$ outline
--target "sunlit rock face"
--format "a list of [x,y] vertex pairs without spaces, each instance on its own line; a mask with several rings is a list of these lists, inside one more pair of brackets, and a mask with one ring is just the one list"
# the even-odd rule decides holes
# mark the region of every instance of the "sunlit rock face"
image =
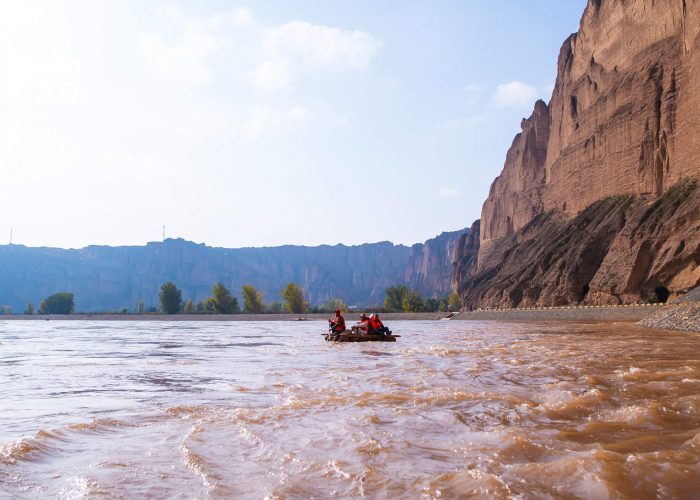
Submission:
[[547,151],[544,210],[559,209],[574,216],[592,203],[606,196],[627,193],[657,197],[683,177],[697,175],[700,167],[700,68],[700,2],[695,0],[601,0],[589,2],[582,19],[580,29],[563,44],[558,61],[558,75],[550,106],[552,124]]
[[[700,0],[590,0],[585,10],[579,31],[566,40],[560,52],[556,84],[549,105],[538,101],[531,117],[523,121],[522,129],[508,152],[502,174],[494,181],[482,212],[477,264],[458,251],[452,286],[460,291],[467,307],[542,305],[566,303],[615,303],[652,298],[654,289],[667,289],[671,295],[681,294],[699,283],[697,190],[686,179],[700,178]],[[603,199],[611,212],[605,220],[580,216]],[[538,266],[541,272],[531,278],[516,277],[510,262],[517,267]],[[652,217],[643,214],[675,185],[675,190]],[[551,252],[568,252],[567,264],[545,260]],[[628,205],[610,206],[610,199],[624,194]],[[570,239],[557,239],[558,231],[568,227],[572,234]],[[584,243],[572,233],[586,234],[593,239]],[[471,256],[474,247],[460,247]],[[678,206],[669,198],[684,198]],[[541,253],[527,245],[536,243]],[[585,252],[578,245],[591,245]]]
[[543,211],[543,193],[545,185],[545,165],[551,120],[548,106],[542,101],[537,101],[532,115],[521,123],[522,132],[516,136],[506,156],[506,161],[501,175],[492,183],[488,197],[482,208],[480,250],[483,256],[479,264],[480,268],[492,249],[492,244],[502,238],[511,235],[522,228],[535,216]]

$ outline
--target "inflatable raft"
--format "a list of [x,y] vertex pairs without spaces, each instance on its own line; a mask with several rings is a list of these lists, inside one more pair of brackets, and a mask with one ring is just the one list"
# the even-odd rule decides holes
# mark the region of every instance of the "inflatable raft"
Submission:
[[400,335],[394,335],[390,334],[386,335],[372,335],[351,333],[349,330],[341,334],[334,334],[328,333],[324,335],[325,341],[338,342],[395,342]]

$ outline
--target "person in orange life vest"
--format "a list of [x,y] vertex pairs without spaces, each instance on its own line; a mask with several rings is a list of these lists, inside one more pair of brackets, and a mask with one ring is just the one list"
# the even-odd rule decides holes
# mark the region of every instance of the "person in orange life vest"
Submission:
[[340,333],[344,332],[346,328],[345,323],[344,317],[342,315],[340,310],[335,310],[335,317],[329,319],[330,328],[331,332],[336,333]]
[[351,328],[353,332],[358,332],[368,334],[370,331],[369,319],[365,313],[362,313],[360,317],[360,322],[359,322]]
[[372,334],[379,334],[383,335],[386,334],[390,334],[391,332],[388,328],[384,326],[379,316],[379,314],[375,313],[370,316],[370,326],[371,330],[370,330]]
[[370,315],[370,331],[371,333],[380,332],[381,330],[384,326],[382,322],[379,317],[379,315],[375,313],[375,314]]

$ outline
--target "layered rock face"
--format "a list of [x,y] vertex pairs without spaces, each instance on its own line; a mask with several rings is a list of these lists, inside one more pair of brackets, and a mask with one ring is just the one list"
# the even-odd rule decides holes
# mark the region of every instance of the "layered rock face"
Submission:
[[512,234],[523,227],[535,216],[543,211],[543,193],[545,182],[545,164],[551,123],[548,106],[542,101],[537,101],[532,116],[521,123],[522,132],[516,136],[507,154],[504,168],[500,176],[495,179],[491,186],[488,198],[484,204],[482,211],[481,238],[480,245],[483,255],[488,255],[492,250],[492,243]]
[[[516,137],[508,153],[502,174],[495,180],[482,211],[480,240],[476,265],[458,251],[453,284],[469,307],[488,306],[548,305],[577,302],[594,303],[619,303],[650,297],[650,288],[668,289],[671,295],[681,294],[699,282],[697,189],[690,180],[700,178],[700,0],[589,0],[578,32],[568,38],[560,51],[557,80],[549,106],[538,101],[532,116],[522,122],[522,133]],[[596,212],[596,204],[622,194],[629,205],[608,206],[610,214]],[[541,270],[530,278],[517,275],[516,268],[524,273],[529,258]],[[554,238],[564,230],[581,232],[584,237]],[[645,218],[646,210],[663,198],[664,206]],[[678,207],[668,200],[676,196],[686,200]],[[552,259],[563,251],[564,260]]]
[[408,264],[402,281],[408,286],[418,290],[425,295],[429,296],[444,297],[450,293],[452,276],[457,243],[460,238],[469,234],[469,228],[459,231],[445,232],[434,238],[427,241],[423,244],[416,244],[411,247]]
[[383,303],[386,288],[398,284],[418,287],[427,295],[445,295],[449,289],[451,264],[454,253],[454,243],[461,232],[443,234],[434,240],[409,247],[385,242],[355,246],[338,245],[313,247],[292,246],[235,249],[215,248],[182,240],[169,240],[140,247],[116,247],[94,246],[76,250],[48,248],[29,248],[18,245],[0,246],[0,305],[10,305],[14,312],[22,312],[30,301],[36,309],[44,297],[59,291],[74,292],[78,311],[95,311],[132,309],[142,300],[146,306],[157,306],[159,288],[165,281],[172,281],[181,288],[185,299],[202,300],[210,295],[212,285],[221,281],[237,295],[245,283],[253,284],[263,292],[266,302],[280,300],[280,291],[289,281],[301,284],[311,304],[322,304],[333,298],[340,298],[352,305],[371,305]]
[[547,150],[544,210],[559,209],[573,216],[598,199],[620,193],[658,196],[685,176],[697,175],[700,162],[700,119],[700,82],[697,78],[700,67],[698,35],[700,27],[700,1],[694,0],[590,0],[584,13],[579,32],[571,36],[562,47],[558,63],[558,76],[550,105],[552,124]]

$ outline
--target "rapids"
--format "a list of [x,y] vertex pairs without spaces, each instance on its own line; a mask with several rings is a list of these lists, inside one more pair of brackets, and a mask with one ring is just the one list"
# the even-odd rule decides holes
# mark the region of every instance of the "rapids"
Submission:
[[388,326],[403,337],[396,343],[334,344],[323,341],[323,322],[177,322],[1,321],[0,330],[0,496],[15,498],[77,498],[102,496],[133,498],[291,498],[367,496],[384,498],[523,497],[606,498],[629,497],[691,498],[700,494],[700,335],[655,331],[624,323],[394,322]]

